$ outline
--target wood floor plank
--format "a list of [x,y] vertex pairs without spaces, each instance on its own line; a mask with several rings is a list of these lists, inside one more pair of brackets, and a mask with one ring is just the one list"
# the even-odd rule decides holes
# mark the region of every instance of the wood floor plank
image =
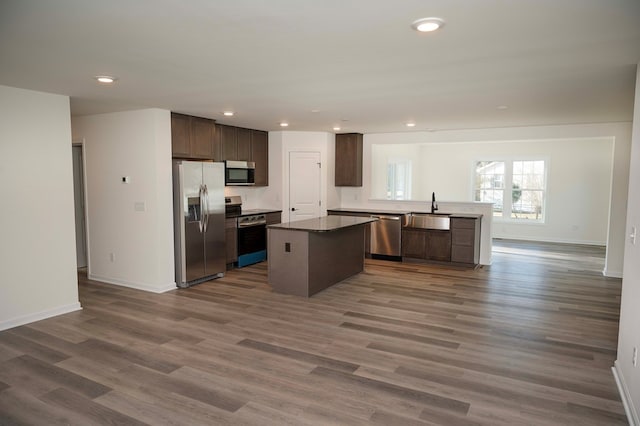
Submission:
[[461,345],[455,342],[408,333],[399,332],[379,327],[374,327],[348,322],[344,322],[339,325],[342,327],[367,333],[377,334],[404,340],[408,340],[430,345],[438,346],[452,349],[456,349]]
[[56,363],[69,357],[69,355],[36,342],[34,342],[19,335],[19,331],[13,330],[8,330],[0,335],[0,340],[3,344],[23,353],[27,353],[31,356],[47,362]]
[[323,356],[274,345],[249,339],[245,339],[238,343],[239,345],[278,355],[286,358],[290,358],[326,367],[345,372],[354,372],[359,366],[359,365],[331,358]]
[[370,391],[375,390],[416,401],[422,404],[433,406],[463,414],[468,411],[470,404],[466,402],[444,397],[438,395],[404,387],[381,381],[342,372],[323,367],[317,367],[310,373],[330,379],[335,382],[349,386],[359,386]]
[[4,426],[28,426],[44,424],[66,426],[76,424],[81,424],[82,422],[74,413],[53,405],[46,403],[34,395],[24,390],[13,388],[0,394],[0,424]]
[[125,369],[122,373],[135,378],[138,382],[153,386],[166,391],[179,394],[184,396],[230,412],[235,412],[247,402],[220,389],[215,389],[211,388],[205,384],[195,383],[168,375],[163,374],[136,365],[132,365]]
[[65,388],[59,388],[44,395],[39,399],[56,406],[61,407],[71,412],[76,416],[81,417],[82,424],[91,425],[95,425],[114,424],[132,426],[146,426],[147,424],[125,415],[119,412],[103,406],[89,399],[75,393]]
[[29,355],[24,355],[13,359],[5,363],[6,368],[12,368],[18,371],[27,371],[34,376],[44,381],[57,384],[59,386],[71,389],[76,392],[89,398],[94,398],[112,390],[108,387],[54,365],[42,361]]

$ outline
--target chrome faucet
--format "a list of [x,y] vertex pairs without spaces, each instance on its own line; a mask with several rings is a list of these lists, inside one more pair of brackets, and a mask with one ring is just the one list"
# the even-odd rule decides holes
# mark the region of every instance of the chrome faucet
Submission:
[[436,198],[435,193],[434,191],[432,194],[431,210],[431,214],[433,214],[438,210],[438,206],[436,202]]

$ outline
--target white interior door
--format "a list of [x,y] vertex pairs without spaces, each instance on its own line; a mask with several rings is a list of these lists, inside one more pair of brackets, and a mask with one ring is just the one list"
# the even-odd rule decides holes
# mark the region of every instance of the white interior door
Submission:
[[321,193],[320,152],[290,152],[289,157],[289,213],[290,221],[300,220],[319,217],[321,212]]
[[84,184],[83,157],[82,146],[75,145],[72,147],[73,161],[74,200],[75,210],[75,223],[77,266],[79,268],[87,267],[86,244],[85,205],[84,200]]

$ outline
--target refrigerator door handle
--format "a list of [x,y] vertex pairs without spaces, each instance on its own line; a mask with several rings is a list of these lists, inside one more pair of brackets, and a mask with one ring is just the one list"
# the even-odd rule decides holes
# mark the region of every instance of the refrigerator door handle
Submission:
[[205,205],[203,217],[204,221],[204,232],[206,233],[208,229],[209,217],[209,199],[208,188],[206,184],[203,187]]
[[200,233],[203,233],[204,225],[203,216],[204,218],[203,209],[203,204],[204,198],[203,187],[204,186],[200,185],[199,192],[200,212],[200,216],[198,222]]

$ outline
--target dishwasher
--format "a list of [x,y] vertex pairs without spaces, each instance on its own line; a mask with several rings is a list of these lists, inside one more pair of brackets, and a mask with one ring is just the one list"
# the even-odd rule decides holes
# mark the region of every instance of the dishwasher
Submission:
[[371,224],[371,238],[370,242],[371,256],[374,258],[378,258],[392,260],[401,260],[401,246],[402,224],[402,215],[372,215],[369,217],[379,219]]

